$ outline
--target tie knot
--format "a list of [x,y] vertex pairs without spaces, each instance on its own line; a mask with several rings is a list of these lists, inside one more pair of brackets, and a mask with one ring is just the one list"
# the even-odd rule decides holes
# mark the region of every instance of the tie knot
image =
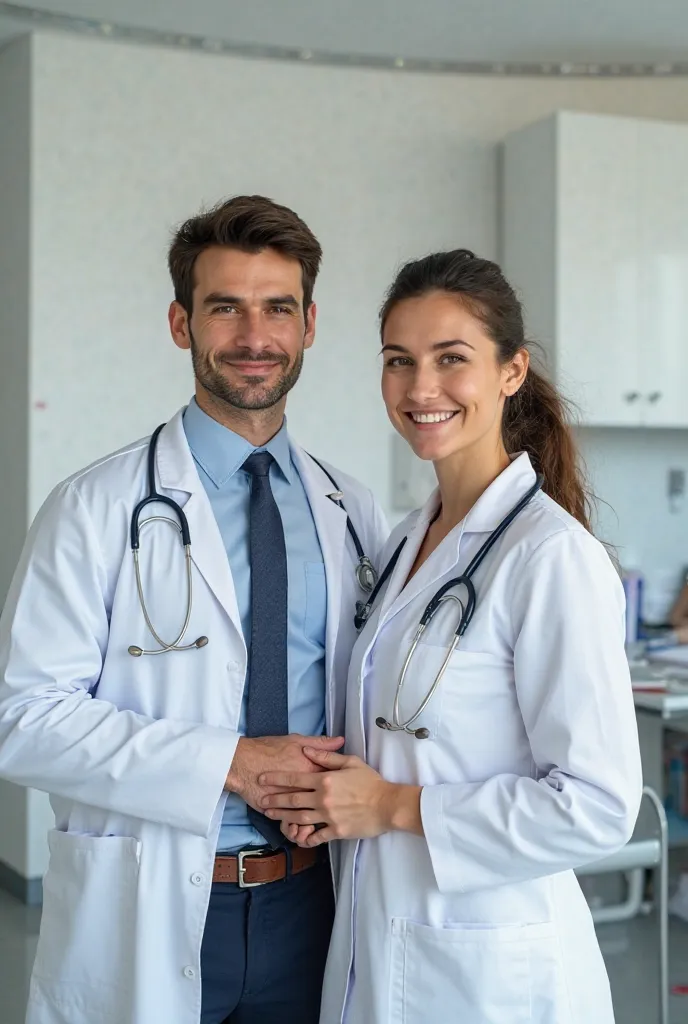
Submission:
[[267,477],[269,474],[270,466],[274,460],[272,455],[266,451],[259,451],[252,454],[243,464],[242,468],[248,473],[254,476],[261,477]]

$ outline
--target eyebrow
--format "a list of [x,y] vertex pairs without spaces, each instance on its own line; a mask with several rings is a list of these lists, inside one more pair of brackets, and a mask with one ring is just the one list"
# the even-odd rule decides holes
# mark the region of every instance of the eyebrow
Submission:
[[[203,301],[204,306],[217,305],[240,305],[245,301],[241,297],[219,293],[210,293]],[[262,301],[267,305],[284,305],[293,308],[299,308],[299,302],[292,294],[288,295],[269,297]]]
[[[445,341],[437,342],[432,345],[432,349],[436,351],[441,351],[456,346],[465,346],[474,351],[474,346],[461,339],[454,339]],[[389,344],[383,344],[381,351],[385,351],[389,350],[403,352],[405,353],[409,351],[401,345]]]

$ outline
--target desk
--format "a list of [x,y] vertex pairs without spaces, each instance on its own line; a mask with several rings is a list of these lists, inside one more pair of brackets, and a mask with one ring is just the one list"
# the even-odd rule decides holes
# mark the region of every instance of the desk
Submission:
[[[673,731],[688,733],[688,672],[679,668],[631,662],[631,676],[634,687],[642,686],[642,682],[655,683],[659,680],[666,682],[666,689],[657,691],[634,689],[634,701],[636,709],[644,783],[654,789],[661,799],[665,798],[664,775],[664,731],[669,728]],[[669,813],[669,846],[688,845],[688,822]],[[643,813],[635,830],[638,835],[647,835],[647,824]]]

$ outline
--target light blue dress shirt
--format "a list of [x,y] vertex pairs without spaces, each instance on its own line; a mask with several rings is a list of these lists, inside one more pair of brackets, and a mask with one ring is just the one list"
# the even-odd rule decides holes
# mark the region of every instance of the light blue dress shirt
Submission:
[[[203,412],[193,398],[183,416],[185,433],[202,482],[207,493],[223,539],[233,578],[244,637],[248,647],[251,631],[249,526],[250,476],[240,467],[255,450],[267,450],[276,459],[270,470],[270,484],[283,521],[287,558],[288,588],[288,688],[289,730],[307,735],[321,735],[325,728],[325,639],[327,595],[323,557],[307,494],[291,455],[286,423],[275,437],[259,449]],[[235,793],[227,798],[218,844],[220,852],[234,851],[249,845],[265,845],[265,839],[249,824],[246,805]],[[247,693],[245,689],[238,732],[245,734]]]

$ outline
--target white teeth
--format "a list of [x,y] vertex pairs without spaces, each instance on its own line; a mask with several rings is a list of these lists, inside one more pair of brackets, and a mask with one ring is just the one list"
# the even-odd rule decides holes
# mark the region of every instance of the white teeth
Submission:
[[414,422],[419,423],[437,423],[445,421],[453,417],[455,413],[451,412],[438,412],[434,413],[411,413],[411,416]]

